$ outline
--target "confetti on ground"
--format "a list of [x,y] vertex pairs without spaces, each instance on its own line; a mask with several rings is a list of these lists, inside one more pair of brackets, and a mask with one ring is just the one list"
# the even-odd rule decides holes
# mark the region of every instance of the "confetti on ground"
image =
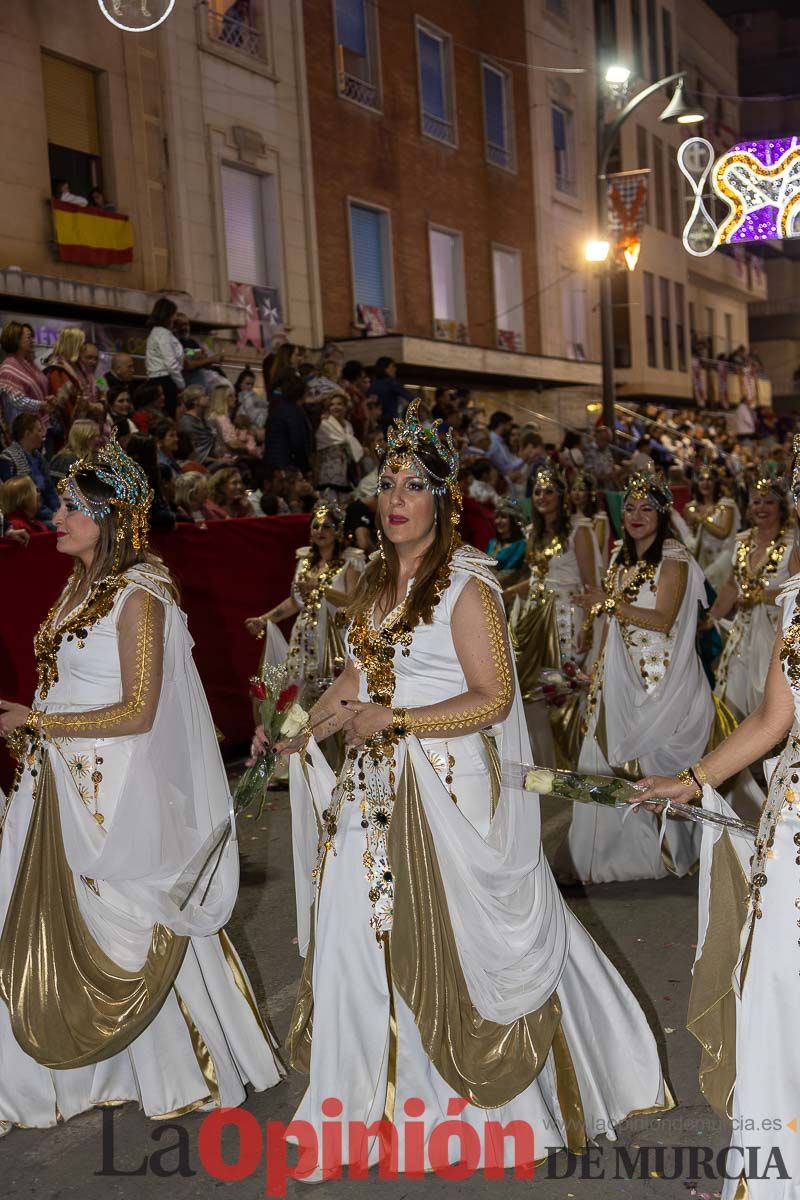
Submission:
[[670,1027],[664,1027],[664,1030],[665,1034],[673,1034],[675,1031],[675,1029]]

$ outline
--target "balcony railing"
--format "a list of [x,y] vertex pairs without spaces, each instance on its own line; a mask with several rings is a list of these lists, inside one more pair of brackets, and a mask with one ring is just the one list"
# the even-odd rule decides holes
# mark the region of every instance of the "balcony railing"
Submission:
[[555,188],[560,192],[572,196],[576,195],[577,186],[576,181],[573,177],[557,173],[555,177]]
[[772,383],[767,374],[750,364],[742,365],[717,359],[710,359],[694,354],[691,361],[693,398],[702,407],[720,406],[724,409],[733,409],[743,401],[753,406],[770,406],[772,398]]
[[426,135],[450,145],[454,145],[456,140],[454,123],[440,119],[426,112],[423,112],[423,130]]
[[378,89],[376,85],[343,71],[339,74],[339,93],[342,97],[369,108],[380,109]]
[[490,163],[494,165],[508,170],[513,167],[513,155],[510,149],[488,141],[487,146],[487,158]]
[[244,21],[233,12],[221,13],[208,9],[208,36],[211,41],[248,56],[256,58],[264,58],[264,44],[262,31],[257,27]]

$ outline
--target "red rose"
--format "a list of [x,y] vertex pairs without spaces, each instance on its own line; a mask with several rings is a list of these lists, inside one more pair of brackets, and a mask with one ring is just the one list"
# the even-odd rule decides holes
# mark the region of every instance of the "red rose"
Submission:
[[281,691],[278,697],[276,705],[276,712],[281,713],[295,702],[299,693],[299,687],[295,684],[291,684]]
[[562,672],[569,678],[573,678],[577,671],[577,666],[575,662],[571,660],[566,660],[562,665]]
[[251,697],[259,701],[265,700],[267,695],[266,686],[263,681],[256,679],[251,680],[249,692]]

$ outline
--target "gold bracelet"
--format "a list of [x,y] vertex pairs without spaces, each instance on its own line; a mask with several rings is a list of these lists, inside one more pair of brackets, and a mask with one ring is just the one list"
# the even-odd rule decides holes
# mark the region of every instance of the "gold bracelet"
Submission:
[[692,799],[702,799],[702,789],[697,786],[697,782],[693,776],[690,768],[686,768],[677,775],[677,779],[693,789],[693,794]]
[[32,707],[27,718],[24,727],[33,737],[37,738],[41,735],[42,729],[42,725],[45,713]]
[[392,708],[392,732],[397,737],[405,737],[410,731],[410,725],[408,711],[405,707]]
[[709,778],[700,761],[691,768],[691,771],[700,785],[710,784]]

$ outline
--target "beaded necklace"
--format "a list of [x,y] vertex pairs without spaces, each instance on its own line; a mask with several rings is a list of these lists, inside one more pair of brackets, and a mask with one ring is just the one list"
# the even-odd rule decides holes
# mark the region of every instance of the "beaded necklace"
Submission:
[[623,567],[615,563],[610,565],[606,574],[603,585],[604,590],[607,596],[614,599],[619,603],[634,604],[643,585],[655,578],[659,564],[638,560],[634,569],[625,583],[621,583]]
[[57,622],[57,614],[63,606],[60,600],[52,607],[34,639],[34,651],[37,667],[39,697],[44,700],[52,686],[58,682],[57,656],[64,636],[69,641],[76,640],[78,648],[83,648],[90,628],[110,613],[119,593],[128,583],[124,575],[112,574],[92,585],[89,594],[72,612],[64,622]]
[[795,689],[800,688],[800,594],[798,594],[794,609],[791,623],[784,636],[780,656],[781,661],[791,686]]
[[[297,634],[292,639],[286,662],[288,677],[300,680],[301,675],[304,687],[318,686],[317,673],[317,639],[316,634],[320,609],[325,597],[325,592],[343,567],[343,559],[337,555],[329,564],[321,563],[313,587],[303,599],[303,606],[296,623]],[[313,568],[309,555],[300,564],[295,586],[302,584]],[[304,696],[307,702],[310,698],[307,691]]]
[[531,591],[540,590],[544,588],[551,560],[563,554],[565,548],[559,533],[552,533],[549,540],[544,544],[529,548],[526,554],[526,563],[531,571]]
[[786,550],[787,529],[783,526],[768,545],[762,563],[757,567],[751,569],[751,553],[755,546],[757,530],[752,529],[738,542],[735,554],[734,572],[740,596],[740,603],[743,608],[751,608],[763,601],[768,578],[776,573]]

